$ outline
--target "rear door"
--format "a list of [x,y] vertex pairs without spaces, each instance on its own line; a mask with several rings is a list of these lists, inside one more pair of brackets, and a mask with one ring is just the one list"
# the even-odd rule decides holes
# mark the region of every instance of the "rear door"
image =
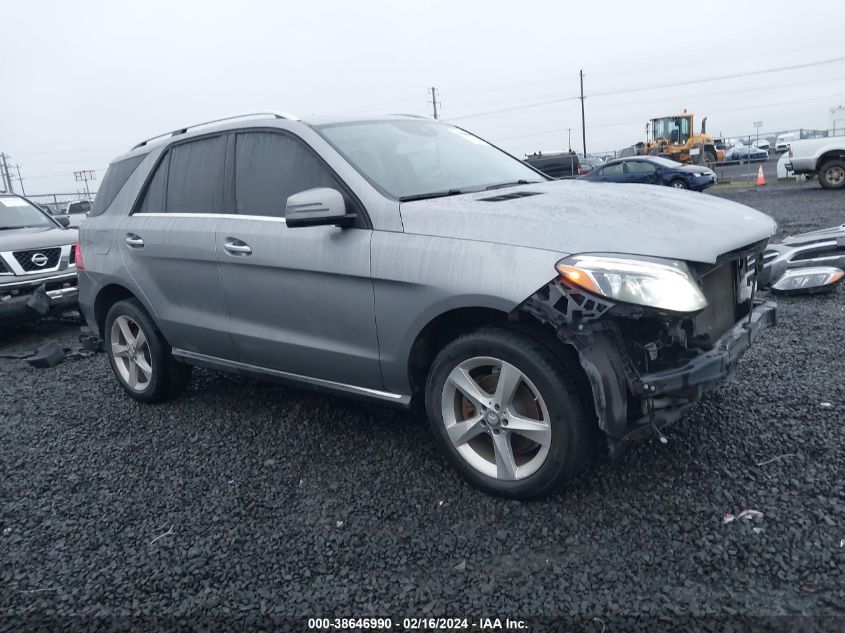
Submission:
[[[279,130],[267,131],[252,130],[236,134],[233,154],[236,215],[225,217],[217,227],[217,247],[222,281],[231,317],[232,336],[240,362],[307,377],[376,389],[381,387],[370,258],[371,231],[363,222],[363,210],[326,164],[299,137]],[[344,193],[348,211],[359,211],[359,227],[342,229],[332,226],[288,228],[284,219],[285,202],[291,194],[317,187],[331,187]]]
[[229,329],[229,316],[225,305],[217,262],[215,233],[224,203],[224,164],[229,136],[224,134],[204,137],[171,146],[162,156],[133,211],[117,238],[129,274],[138,286],[164,335],[173,347],[203,354],[230,359],[235,357]]

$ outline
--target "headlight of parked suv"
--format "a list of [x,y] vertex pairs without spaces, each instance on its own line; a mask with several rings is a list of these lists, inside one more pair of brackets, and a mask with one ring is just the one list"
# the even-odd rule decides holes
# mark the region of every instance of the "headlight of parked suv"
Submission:
[[696,312],[707,306],[707,302],[685,263],[671,260],[662,262],[592,255],[572,256],[557,263],[556,268],[563,279],[592,293],[615,300],[675,312]]

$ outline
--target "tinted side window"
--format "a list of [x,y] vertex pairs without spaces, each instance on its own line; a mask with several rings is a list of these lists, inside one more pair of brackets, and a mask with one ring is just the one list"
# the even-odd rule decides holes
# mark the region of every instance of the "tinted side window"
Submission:
[[141,205],[137,212],[140,213],[161,213],[165,212],[165,199],[168,169],[170,162],[170,153],[168,152],[160,162],[144,194],[144,197]]
[[170,162],[167,181],[166,213],[216,213],[222,204],[223,190],[223,169],[225,154],[225,137],[219,136],[176,145],[169,150]]
[[235,157],[235,186],[237,213],[283,217],[287,198],[296,193],[318,187],[328,187],[339,189],[338,185],[329,170],[303,142],[284,134],[266,132],[251,132],[237,134]]

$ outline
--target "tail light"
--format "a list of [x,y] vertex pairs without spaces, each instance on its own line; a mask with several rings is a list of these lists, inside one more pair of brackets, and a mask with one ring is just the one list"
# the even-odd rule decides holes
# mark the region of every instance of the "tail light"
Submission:
[[85,270],[80,242],[78,240],[75,245],[74,252],[74,263],[78,270]]

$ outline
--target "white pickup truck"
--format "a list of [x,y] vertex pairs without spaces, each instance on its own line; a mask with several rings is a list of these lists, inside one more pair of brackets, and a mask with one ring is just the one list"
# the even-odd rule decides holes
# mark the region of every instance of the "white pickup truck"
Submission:
[[822,187],[830,189],[845,189],[845,136],[838,136],[790,141],[788,152],[789,159],[784,166],[796,174],[803,174],[809,177],[817,175]]

